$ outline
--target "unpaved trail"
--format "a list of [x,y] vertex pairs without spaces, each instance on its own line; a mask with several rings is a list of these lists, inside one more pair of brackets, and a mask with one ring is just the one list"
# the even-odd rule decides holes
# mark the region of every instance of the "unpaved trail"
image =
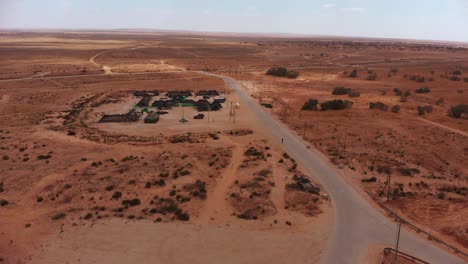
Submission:
[[464,131],[460,130],[450,127],[447,126],[436,122],[432,121],[419,117],[417,119],[429,124],[430,124],[449,131],[463,136],[468,137],[468,133]]
[[194,57],[200,58],[201,56],[195,53],[187,51],[181,48],[172,48],[180,51],[181,51]]
[[275,207],[278,212],[284,211],[285,205],[285,188],[286,184],[284,175],[280,173],[275,173],[275,169],[277,169],[277,165],[273,168],[274,182],[275,184],[271,191],[271,199]]
[[89,59],[89,62],[96,66],[101,68],[103,70],[105,75],[109,75],[114,74],[110,66],[102,65],[96,62],[95,59],[100,56],[104,54],[115,50],[107,50],[109,51],[104,51],[96,54]]
[[10,99],[10,95],[2,95],[0,99],[0,112],[5,108],[7,104]]
[[174,70],[175,71],[187,71],[186,69],[179,67],[169,64],[168,64],[163,60],[161,60],[161,64],[165,66]]
[[229,217],[231,213],[229,210],[230,206],[225,199],[226,199],[229,188],[233,183],[236,177],[237,170],[242,161],[243,157],[243,148],[239,145],[235,145],[233,151],[232,156],[232,160],[228,169],[222,174],[222,178],[218,180],[214,189],[211,193],[208,193],[206,202],[200,213],[198,221],[203,222],[207,222],[211,219],[215,220],[218,218]]
[[101,68],[104,72],[105,75],[118,74],[118,73],[113,72],[111,67],[106,65],[101,64],[96,62],[96,58],[104,54],[118,50],[123,50],[127,49],[130,50],[134,50],[149,47],[155,45],[154,43],[147,43],[142,45],[130,47],[120,48],[103,51],[96,54],[89,59],[89,62],[94,65]]

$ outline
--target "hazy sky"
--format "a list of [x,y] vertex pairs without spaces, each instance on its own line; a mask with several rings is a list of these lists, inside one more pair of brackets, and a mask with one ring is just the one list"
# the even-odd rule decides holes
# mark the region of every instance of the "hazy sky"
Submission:
[[468,0],[231,0],[227,1],[217,0],[0,0],[0,28],[39,28],[106,29],[131,28],[165,29],[207,31],[277,33],[293,33],[327,35],[400,38],[462,41],[468,42]]

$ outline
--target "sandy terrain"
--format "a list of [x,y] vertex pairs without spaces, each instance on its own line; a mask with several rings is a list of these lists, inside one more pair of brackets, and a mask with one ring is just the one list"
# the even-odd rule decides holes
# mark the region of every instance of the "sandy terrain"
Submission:
[[[236,263],[282,263],[286,255],[291,263],[317,262],[325,246],[330,229],[332,216],[330,204],[321,194],[304,193],[294,188],[294,175],[304,176],[320,188],[311,175],[304,175],[300,166],[294,167],[295,162],[284,157],[278,142],[270,142],[255,119],[241,106],[234,122],[228,107],[210,114],[210,121],[191,119],[197,112],[194,108],[173,109],[156,124],[96,123],[103,114],[124,114],[139,100],[130,94],[136,90],[190,90],[209,89],[226,90],[222,80],[193,72],[199,70],[225,74],[242,81],[244,88],[262,103],[269,103],[273,107],[270,111],[333,161],[346,180],[370,200],[365,190],[386,199],[386,166],[392,170],[391,200],[388,205],[419,226],[466,250],[468,223],[467,132],[466,116],[456,119],[446,115],[450,107],[467,103],[468,53],[466,49],[446,44],[336,39],[294,39],[229,36],[194,36],[151,34],[91,34],[19,33],[0,35],[0,144],[0,200],[9,202],[0,208],[0,260],[6,263],[78,263],[126,263],[129,258],[145,262],[184,263],[188,260],[198,263],[214,260]],[[334,99],[350,100],[354,103],[350,109],[335,111],[300,111],[308,99],[318,99],[319,103]],[[300,72],[298,79],[276,78],[264,74],[272,66],[283,66]],[[332,95],[333,87],[348,87],[360,92],[360,96]],[[382,256],[379,245],[369,250],[369,264]],[[388,112],[369,108],[369,103],[378,101],[388,105]],[[394,93],[394,87],[412,93],[403,101]],[[432,106],[432,111],[418,116],[418,106]],[[161,209],[174,204],[167,199],[173,199],[178,208],[163,214]],[[416,89],[425,86],[430,87],[430,93],[415,93]],[[139,205],[122,204],[123,200],[139,199]],[[181,115],[188,116],[189,124],[179,124]],[[400,105],[399,114],[389,111],[393,105]],[[234,94],[228,94],[228,103],[238,101]],[[251,147],[262,154],[250,156]],[[357,69],[357,78],[349,77],[353,69]],[[374,176],[375,182],[361,182]],[[135,243],[153,246],[135,247]],[[188,175],[180,176],[182,171],[189,171]],[[112,198],[117,191],[122,197]]]
[[[179,124],[182,108],[174,108],[156,124],[144,124],[142,120],[132,124],[116,123],[97,123],[103,114],[126,113],[139,100],[131,94],[137,89],[182,90],[218,89],[222,93],[225,89],[224,82],[217,78],[186,72],[174,72],[177,66],[168,67],[171,72],[140,75],[119,75],[119,68],[99,60],[108,54],[99,44],[91,50],[86,47],[94,42],[68,40],[55,45],[86,45],[78,49],[84,51],[76,63],[81,66],[90,63],[100,73],[100,68],[109,67],[111,75],[74,76],[75,72],[62,72],[71,76],[46,79],[34,78],[0,83],[1,105],[1,157],[0,258],[3,263],[126,263],[130,260],[144,262],[185,263],[189,260],[197,263],[230,259],[231,263],[281,263],[286,256],[296,263],[319,260],[330,230],[332,217],[330,203],[319,194],[312,200],[290,201],[289,195],[301,192],[287,187],[295,173],[303,175],[299,166],[289,171],[289,162],[277,163],[283,154],[278,142],[271,142],[262,135],[262,129],[245,108],[237,109],[235,120],[229,113],[229,104],[236,101],[236,96],[228,94],[224,109],[213,111],[203,120],[191,119],[199,112],[188,106],[182,112],[190,121],[185,124]],[[260,180],[271,182],[260,196],[243,200],[243,205],[254,207],[255,219],[243,219],[231,195],[237,183],[255,179],[255,173],[273,163],[272,170]],[[56,39],[37,39],[2,40],[2,44],[30,43],[28,47],[22,47],[16,52],[32,57],[37,45],[47,45]],[[245,151],[257,144],[265,156],[253,163],[244,163],[249,156]],[[102,40],[102,45],[115,45],[115,49],[128,50],[127,42]],[[12,75],[5,69],[8,78],[28,76],[28,71]],[[47,49],[60,54],[67,52],[52,45]],[[53,71],[58,69],[40,60],[39,64]],[[4,47],[1,51],[12,56],[11,47]],[[313,207],[314,211],[306,211],[305,206]],[[253,188],[244,191],[254,193]],[[182,248],[185,254],[177,254]]]

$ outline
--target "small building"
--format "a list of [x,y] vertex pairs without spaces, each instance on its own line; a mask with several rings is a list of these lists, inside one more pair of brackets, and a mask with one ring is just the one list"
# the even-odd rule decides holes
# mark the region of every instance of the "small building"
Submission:
[[152,112],[150,113],[145,117],[144,122],[145,123],[157,123],[159,120],[159,114],[156,113],[156,112]]
[[195,94],[198,96],[209,96],[207,97],[214,96],[218,96],[220,95],[218,91],[214,90],[200,90]]
[[199,111],[209,111],[210,109],[210,104],[207,100],[203,99],[199,99],[201,100],[198,100],[196,104],[198,112]]
[[136,111],[132,110],[131,111],[125,114],[107,115],[103,115],[103,116],[99,121],[99,123],[117,123],[130,122],[134,122],[138,121],[140,117],[138,113]]
[[146,91],[148,90],[138,90],[133,93],[133,95],[137,97],[154,96],[158,96],[159,94],[160,93],[156,90]]
[[187,97],[192,96],[192,92],[188,91],[168,91],[166,94],[166,96],[172,98],[177,97],[181,98],[179,97]]
[[210,104],[210,110],[215,111],[217,111],[221,109],[222,107],[221,103],[220,103],[216,101],[214,101],[214,102]]
[[147,95],[147,91],[135,91],[133,94],[134,96],[139,97],[143,97]]
[[155,107],[159,109],[170,109],[175,106],[176,106],[176,103],[171,100],[157,100],[152,103],[152,107]]
[[216,98],[215,97],[214,102],[221,103],[225,103],[226,102],[226,98]]
[[149,103],[151,99],[151,96],[145,95],[147,96],[145,96],[138,102],[136,106],[141,107],[149,107]]

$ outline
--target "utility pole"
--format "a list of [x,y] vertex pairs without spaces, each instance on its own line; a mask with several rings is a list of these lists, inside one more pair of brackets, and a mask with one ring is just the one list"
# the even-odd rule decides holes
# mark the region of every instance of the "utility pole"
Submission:
[[401,226],[401,218],[398,217],[399,219],[398,225],[397,238],[396,242],[395,251],[394,264],[397,264],[398,253],[399,245],[400,236]]
[[233,111],[234,109],[234,125],[236,122],[236,108],[234,107]]
[[340,148],[340,138],[341,138],[338,134],[337,139],[337,154],[338,152],[340,156],[341,155]]
[[303,136],[304,140],[306,136],[306,131],[307,123],[308,122],[304,121],[304,125]]
[[[429,229],[430,227],[429,232],[429,238],[432,239],[432,218],[429,217]],[[432,195],[430,206],[429,211],[430,214],[430,211],[432,208],[434,200],[434,195]]]
[[391,183],[391,172],[389,167],[387,170],[387,182],[388,186],[387,197],[387,201],[391,200],[390,199]]
[[344,141],[343,152],[346,152],[346,142],[347,132],[345,132],[344,137]]

